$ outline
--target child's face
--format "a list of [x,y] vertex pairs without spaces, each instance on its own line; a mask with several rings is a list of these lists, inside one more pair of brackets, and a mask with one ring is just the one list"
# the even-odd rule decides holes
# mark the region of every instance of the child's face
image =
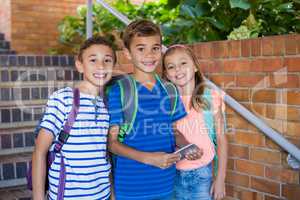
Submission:
[[175,50],[175,51],[165,57],[164,61],[163,61],[165,65],[165,72],[168,79],[176,85],[182,87],[186,85],[195,78],[196,67],[195,64],[190,56],[183,50]]
[[82,55],[82,61],[77,60],[76,62],[76,66],[79,72],[83,73],[84,79],[84,81],[88,81],[91,85],[98,87],[102,87],[110,80],[112,76],[112,72],[114,64],[113,50],[109,47],[105,45],[95,44],[84,50],[84,51]]
[[136,69],[142,71],[146,73],[150,73],[154,71],[156,68],[161,62],[161,58],[162,54],[161,49],[161,39],[159,35],[155,35],[153,36],[135,36],[132,38],[129,50],[130,51],[126,50],[126,54],[133,64]]

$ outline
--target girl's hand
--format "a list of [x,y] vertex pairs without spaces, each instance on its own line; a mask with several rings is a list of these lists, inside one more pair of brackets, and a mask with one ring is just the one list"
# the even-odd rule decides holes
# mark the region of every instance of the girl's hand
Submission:
[[164,169],[168,168],[174,164],[178,161],[180,160],[180,155],[176,154],[170,154],[162,152],[157,152],[153,153],[147,153],[145,157],[145,161],[144,163]]
[[186,155],[185,156],[186,159],[189,160],[195,160],[200,159],[203,155],[203,149],[198,148],[196,149],[195,149],[188,151]]
[[213,199],[218,200],[220,200],[225,197],[226,193],[225,192],[225,181],[223,181],[217,178],[213,183],[211,187],[210,194],[213,195]]

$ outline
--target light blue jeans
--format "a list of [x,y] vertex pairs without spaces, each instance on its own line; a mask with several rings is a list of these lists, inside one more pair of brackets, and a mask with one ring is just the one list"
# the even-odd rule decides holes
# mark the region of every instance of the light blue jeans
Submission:
[[212,163],[197,169],[185,171],[186,170],[177,170],[176,175],[175,182],[175,186],[174,199],[177,200],[212,200],[212,196],[210,194],[210,190],[212,183],[213,176],[212,167]]

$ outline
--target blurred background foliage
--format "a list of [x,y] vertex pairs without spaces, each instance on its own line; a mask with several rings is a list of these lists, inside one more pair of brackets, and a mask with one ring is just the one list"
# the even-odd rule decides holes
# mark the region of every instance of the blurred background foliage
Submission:
[[[197,42],[231,39],[232,40],[244,39],[272,35],[277,35],[293,33],[299,33],[300,29],[300,0],[159,0],[138,5],[133,5],[127,0],[114,0],[110,5],[125,15],[131,20],[142,18],[149,19],[160,25],[163,33],[163,42],[167,45],[175,43],[180,43],[191,44]],[[50,53],[56,54],[67,53],[75,53],[79,46],[86,36],[86,15],[87,9],[85,5],[78,7],[76,16],[66,16],[60,23],[58,27],[60,35],[59,40],[62,46],[55,49],[51,49]],[[100,4],[94,3],[93,8],[93,33],[105,36],[111,40],[117,48],[121,48],[122,44],[120,37],[121,33],[125,25],[103,8]]]

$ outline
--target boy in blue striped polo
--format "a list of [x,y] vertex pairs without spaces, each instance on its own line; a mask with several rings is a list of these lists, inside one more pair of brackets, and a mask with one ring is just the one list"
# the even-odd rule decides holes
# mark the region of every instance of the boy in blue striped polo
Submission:
[[[46,111],[40,125],[41,128],[37,137],[32,163],[33,199],[44,199],[45,194],[46,166],[46,158],[49,148],[50,152],[58,141],[57,137],[62,135],[71,114],[74,99],[78,97],[78,109],[70,129],[67,140],[64,141],[60,152],[55,154],[55,158],[49,169],[49,186],[48,199],[68,199],[72,200],[77,199],[87,199],[85,200],[100,199],[102,200],[110,198],[110,183],[109,176],[111,167],[106,155],[107,145],[107,135],[109,127],[109,115],[102,96],[105,85],[111,78],[112,74],[112,69],[116,62],[116,56],[111,44],[101,37],[95,36],[85,41],[81,47],[75,64],[78,71],[83,74],[83,80],[79,82],[76,88],[67,87],[54,92],[50,97],[47,104]],[[63,191],[59,190],[63,185]],[[76,93],[72,91],[79,91]]]
[[[137,106],[136,112],[132,113],[135,119],[132,123],[126,124],[132,128],[124,134],[123,128],[126,127],[124,116],[124,107],[128,102],[123,103],[121,98],[124,94],[131,91],[124,91],[119,83],[111,86],[108,96],[108,102],[110,118],[109,145],[109,149],[114,155],[113,160],[114,192],[117,200],[168,200],[172,198],[175,173],[175,167],[174,163],[180,159],[178,154],[174,154],[175,142],[172,126],[173,123],[186,115],[185,111],[180,98],[176,98],[175,109],[171,112],[172,108],[169,95],[164,87],[163,81],[155,74],[155,70],[161,62],[162,50],[161,41],[161,33],[159,27],[150,21],[144,20],[137,20],[128,25],[123,34],[123,40],[126,48],[125,53],[132,62],[134,66],[134,70],[133,75],[128,76],[134,86],[133,97],[134,105]],[[124,136],[120,137],[121,132]]]

